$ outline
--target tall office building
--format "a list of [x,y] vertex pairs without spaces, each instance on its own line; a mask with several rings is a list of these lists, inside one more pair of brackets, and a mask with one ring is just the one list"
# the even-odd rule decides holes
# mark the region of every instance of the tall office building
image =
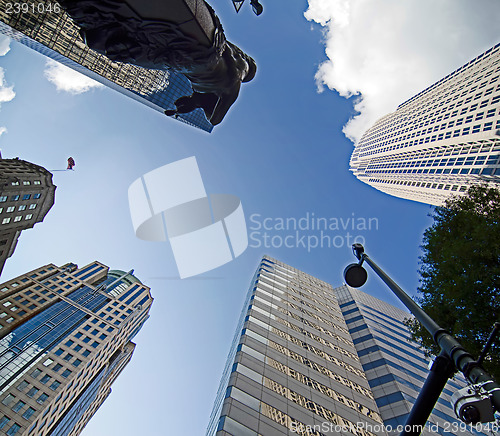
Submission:
[[[167,109],[175,109],[175,102],[179,97],[192,94],[191,84],[184,75],[171,71],[147,69],[128,64],[114,62],[87,47],[79,33],[79,29],[57,3],[51,0],[28,0],[18,3],[0,0],[0,32],[48,57],[89,77],[145,105],[163,113]],[[174,117],[188,124],[209,132],[214,128],[207,120],[202,109],[197,109],[189,114],[179,114]]]
[[[428,374],[429,358],[411,341],[409,332],[404,323],[405,319],[409,317],[408,313],[356,289],[344,285],[335,289],[335,293],[367,378],[385,426],[397,427],[404,424]],[[450,398],[453,393],[465,385],[465,379],[460,375],[456,375],[457,380],[450,380],[438,401],[428,422],[428,426],[443,436],[448,435],[460,426],[450,405]]]
[[49,264],[0,285],[0,430],[5,435],[49,435],[53,436],[78,435],[111,391],[110,386],[130,360],[135,346],[131,341],[147,319],[152,300],[149,289],[130,273],[111,269],[97,261],[81,268],[71,263],[59,267]]
[[465,65],[400,105],[396,111],[381,118],[362,137],[355,147],[350,163],[350,169],[357,178],[381,191],[399,197],[440,206],[451,195],[465,192],[469,186],[480,184],[500,184],[500,43]]
[[16,247],[18,239],[22,231],[33,227],[36,223],[41,222],[54,204],[56,187],[52,181],[52,174],[44,168],[29,162],[18,159],[2,159],[0,154],[0,275],[8,257],[12,255]]
[[[354,293],[344,285],[335,289],[329,284],[269,257],[264,256],[251,283],[220,385],[207,431],[207,436],[272,436],[297,434],[305,436],[338,435],[352,435],[359,436],[386,435],[389,428],[397,431],[397,425],[404,425],[408,411],[426,375],[426,364],[416,345],[406,343],[407,332],[401,322],[404,312],[360,292]],[[422,434],[454,434],[451,423],[456,421],[446,403],[449,393],[448,389],[430,420],[429,425],[439,423],[441,427],[431,427]]]

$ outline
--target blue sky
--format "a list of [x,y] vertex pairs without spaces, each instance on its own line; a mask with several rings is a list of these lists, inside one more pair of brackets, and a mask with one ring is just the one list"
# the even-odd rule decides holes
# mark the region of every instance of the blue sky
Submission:
[[[353,145],[343,132],[356,140],[365,128],[400,103],[497,43],[500,4],[495,0],[463,1],[392,1],[360,0],[355,2],[311,0],[306,20],[307,2],[264,1],[264,15],[255,17],[247,4],[237,16],[229,0],[215,0],[211,2],[220,17],[228,38],[256,59],[258,70],[255,80],[242,86],[241,97],[211,135],[167,118],[112,90],[97,87],[79,94],[60,91],[45,77],[46,58],[14,42],[0,62],[4,78],[0,93],[0,133],[0,147],[5,158],[17,156],[50,169],[65,169],[67,156],[76,158],[75,172],[54,172],[56,203],[43,222],[21,235],[15,254],[7,262],[1,277],[6,280],[51,261],[59,265],[71,261],[82,266],[96,259],[116,269],[135,269],[136,276],[149,286],[155,299],[149,320],[137,337],[135,357],[114,385],[113,392],[83,432],[88,436],[129,435],[204,434],[222,371],[249,282],[262,255],[268,254],[337,286],[342,284],[342,269],[354,260],[345,234],[364,236],[366,251],[405,289],[413,294],[418,284],[418,259],[422,233],[430,224],[430,206],[391,197],[356,180],[347,169]],[[134,180],[159,166],[195,155],[208,193],[230,193],[241,198],[251,238],[249,248],[233,262],[191,279],[179,280],[169,243],[139,241],[134,235],[128,208],[127,189]],[[328,230],[328,235],[346,243],[340,248],[254,247],[265,238],[256,224],[290,218],[298,220],[306,215],[330,219],[375,218],[378,225],[370,230]],[[395,299],[372,273],[364,290],[394,305]],[[294,231],[266,230],[276,241]],[[321,236],[315,229],[300,234]]]

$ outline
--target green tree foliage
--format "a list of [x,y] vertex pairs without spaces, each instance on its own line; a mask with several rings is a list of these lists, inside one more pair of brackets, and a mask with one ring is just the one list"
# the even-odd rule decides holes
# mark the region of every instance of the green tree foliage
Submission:
[[[486,186],[471,187],[465,195],[452,198],[447,201],[444,207],[436,207],[431,215],[435,223],[424,232],[421,261],[419,296],[417,300],[425,311],[442,327],[455,336],[464,347],[474,358],[478,357],[492,329],[494,322],[500,321],[500,191]],[[426,330],[416,321],[410,319],[407,323],[415,340],[419,341],[428,354],[438,354],[439,350]],[[500,340],[498,336],[496,342],[490,353],[490,358],[483,364],[486,370],[500,382]]]

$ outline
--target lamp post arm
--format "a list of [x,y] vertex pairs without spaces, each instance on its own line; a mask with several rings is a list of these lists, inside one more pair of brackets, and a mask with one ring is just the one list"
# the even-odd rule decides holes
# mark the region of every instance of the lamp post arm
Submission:
[[436,341],[436,334],[444,331],[425,311],[406,294],[404,290],[400,287],[367,255],[363,254],[364,261],[370,265],[370,266],[394,293],[399,299],[417,319]]
[[455,338],[442,328],[416,303],[367,255],[363,253],[360,260],[365,261],[386,284],[422,325],[432,336],[437,345],[441,348],[442,352],[450,358],[456,366],[472,384],[484,383],[483,387],[490,395],[493,406],[496,411],[500,412],[500,386],[494,380],[466,350],[462,346]]

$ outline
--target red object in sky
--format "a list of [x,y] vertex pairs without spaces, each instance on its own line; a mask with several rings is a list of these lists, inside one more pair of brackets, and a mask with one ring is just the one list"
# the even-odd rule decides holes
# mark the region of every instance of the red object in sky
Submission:
[[68,160],[68,165],[67,169],[70,170],[72,170],[75,165],[75,162],[73,158],[71,157],[69,157]]

